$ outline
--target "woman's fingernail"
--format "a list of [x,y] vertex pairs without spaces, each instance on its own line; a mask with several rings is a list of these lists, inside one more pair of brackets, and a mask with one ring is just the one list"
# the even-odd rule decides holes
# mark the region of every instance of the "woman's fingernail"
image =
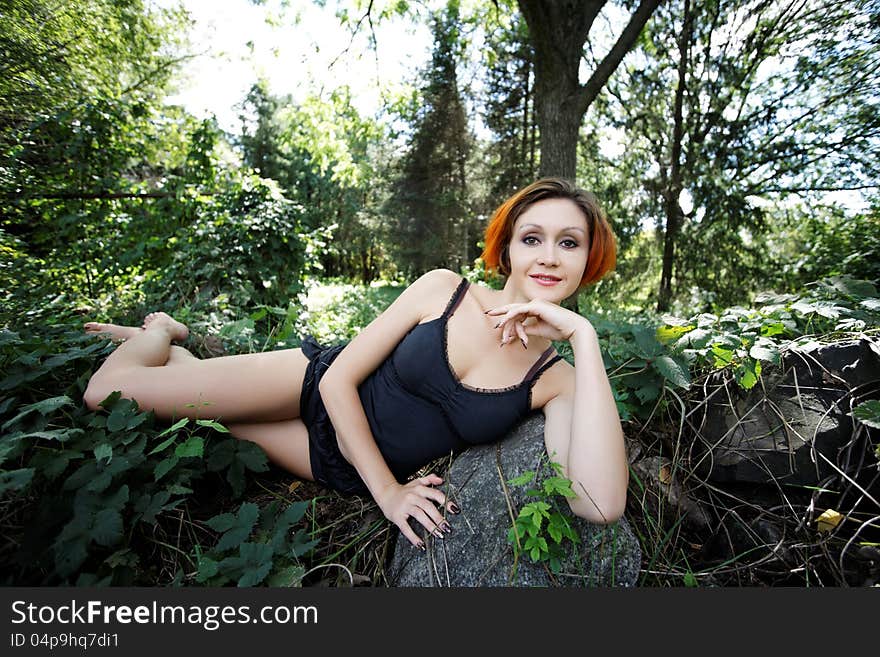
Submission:
[[522,343],[523,348],[527,350],[527,346],[524,340],[520,339],[521,345]]
[[456,514],[460,513],[460,509],[455,503],[451,503],[449,506],[449,510],[454,514]]
[[445,537],[443,533],[443,532],[438,529],[436,529],[432,532],[437,538],[444,539]]
[[444,523],[441,527],[446,533],[450,533],[452,532],[452,528],[450,524],[448,523]]
[[420,540],[420,542],[414,545],[414,547],[419,548],[417,549],[425,550],[425,546],[424,542],[421,542]]

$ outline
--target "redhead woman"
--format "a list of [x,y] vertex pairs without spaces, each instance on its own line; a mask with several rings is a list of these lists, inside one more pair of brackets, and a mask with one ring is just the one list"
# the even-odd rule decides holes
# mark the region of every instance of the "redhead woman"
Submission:
[[[168,421],[183,416],[221,420],[235,437],[256,442],[273,461],[298,476],[346,493],[371,494],[386,517],[418,548],[425,545],[407,522],[410,517],[438,536],[451,529],[443,508],[454,514],[459,510],[438,486],[444,482],[435,474],[408,480],[408,476],[438,457],[501,438],[528,413],[540,409],[545,416],[545,448],[572,481],[576,497],[568,500],[574,514],[596,523],[609,523],[621,517],[625,507],[628,473],[622,430],[594,328],[587,319],[560,306],[560,302],[607,273],[615,263],[615,243],[609,225],[593,196],[560,179],[542,179],[516,193],[497,209],[487,229],[484,263],[507,277],[501,291],[473,284],[447,269],[429,271],[413,283],[349,344],[323,348],[308,336],[299,348],[200,360],[172,342],[185,340],[189,329],[164,313],[150,313],[140,328],[88,322],[86,332],[107,333],[122,342],[91,378],[84,399],[93,411],[114,390]],[[567,341],[572,346],[574,366],[555,354],[550,341]]]

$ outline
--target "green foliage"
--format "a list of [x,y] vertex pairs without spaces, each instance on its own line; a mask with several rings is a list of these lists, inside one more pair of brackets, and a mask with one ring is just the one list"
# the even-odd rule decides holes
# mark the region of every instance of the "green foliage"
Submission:
[[[562,468],[558,463],[551,462],[549,466],[558,474],[537,481],[538,487],[529,489],[525,494],[538,499],[523,506],[508,533],[507,540],[513,547],[517,556],[521,553],[527,554],[534,563],[547,563],[554,574],[560,572],[565,555],[565,547],[563,542],[566,538],[575,547],[581,539],[571,526],[570,520],[571,516],[566,504],[563,511],[559,510],[558,500],[576,497],[571,487],[572,481],[561,476]],[[536,471],[527,471],[518,477],[508,480],[508,484],[514,486],[524,486],[536,480]]]
[[414,120],[413,131],[405,154],[401,161],[392,201],[388,205],[388,211],[396,218],[393,233],[393,250],[400,269],[408,277],[413,278],[438,267],[460,268],[471,263],[476,256],[477,227],[468,207],[468,192],[466,166],[473,140],[469,128],[456,67],[461,57],[461,20],[457,2],[451,2],[433,18],[432,25],[434,47],[431,64],[422,75],[423,104]]
[[304,264],[304,246],[298,236],[300,231],[300,208],[285,198],[273,182],[253,176],[245,176],[211,197],[193,200],[197,207],[195,222],[182,227],[171,239],[174,247],[170,262],[159,271],[151,273],[145,292],[150,296],[164,296],[173,304],[196,295],[212,300],[221,294],[234,308],[251,308],[260,304],[276,306],[285,304],[298,293],[301,284],[300,277]]
[[309,502],[298,502],[285,507],[277,499],[261,509],[254,503],[243,503],[236,513],[218,514],[205,523],[213,530],[221,533],[216,545],[204,554],[198,549],[198,582],[213,586],[224,585],[234,581],[239,586],[254,586],[263,583],[273,586],[299,586],[304,573],[298,558],[308,553],[317,545],[317,541],[309,539],[304,529],[300,528],[294,532],[293,528],[303,517],[309,506]]
[[[218,421],[183,419],[159,431],[151,414],[141,412],[135,403],[113,392],[103,403],[103,412],[91,413],[79,402],[96,358],[108,352],[107,344],[80,335],[49,329],[39,336],[24,332],[0,331],[0,364],[4,373],[0,383],[0,502],[6,510],[4,533],[10,541],[3,557],[4,583],[17,585],[156,584],[160,575],[153,555],[167,530],[175,532],[192,507],[199,508],[196,489],[206,487],[209,481],[226,480],[233,498],[244,494],[246,473],[267,470],[266,455],[253,443],[233,439]],[[263,513],[259,532],[271,534],[268,552],[260,537],[220,568],[217,581],[232,577],[243,585],[262,583],[271,575],[298,582],[290,569],[296,559],[315,547],[301,529],[288,536],[305,511],[301,504],[283,513],[270,505]],[[182,579],[195,568],[196,558],[188,565],[180,563],[162,580]],[[218,556],[228,548],[222,539],[211,555]]]

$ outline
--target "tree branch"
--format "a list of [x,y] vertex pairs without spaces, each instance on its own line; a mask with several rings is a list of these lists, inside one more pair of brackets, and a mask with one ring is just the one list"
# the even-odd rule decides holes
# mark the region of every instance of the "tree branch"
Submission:
[[611,75],[619,65],[626,53],[631,49],[648,20],[659,4],[661,0],[641,0],[639,6],[631,17],[629,22],[615,44],[596,69],[586,84],[580,86],[577,94],[576,103],[577,112],[582,116],[601,90]]

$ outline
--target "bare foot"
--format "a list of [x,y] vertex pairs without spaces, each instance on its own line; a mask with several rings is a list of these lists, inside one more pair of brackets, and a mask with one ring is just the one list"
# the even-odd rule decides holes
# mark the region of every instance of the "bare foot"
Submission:
[[84,325],[84,329],[87,334],[104,335],[108,336],[113,343],[120,343],[128,339],[141,332],[142,328],[94,322],[89,322]]
[[183,324],[174,319],[166,313],[160,311],[151,313],[144,318],[143,329],[148,329],[151,325],[168,327],[172,340],[176,340],[181,342],[185,341],[189,334],[188,328]]

